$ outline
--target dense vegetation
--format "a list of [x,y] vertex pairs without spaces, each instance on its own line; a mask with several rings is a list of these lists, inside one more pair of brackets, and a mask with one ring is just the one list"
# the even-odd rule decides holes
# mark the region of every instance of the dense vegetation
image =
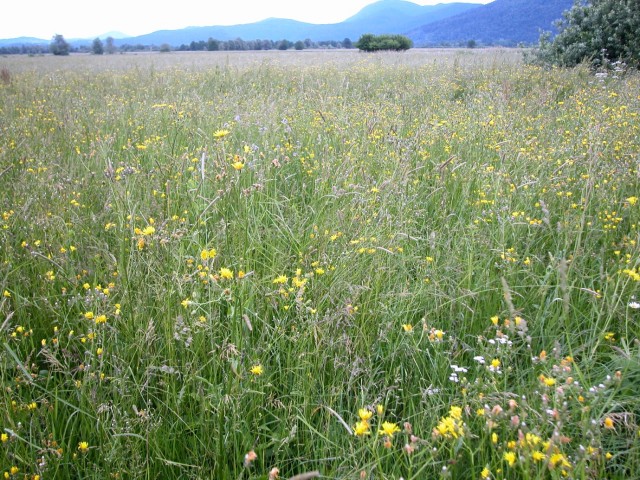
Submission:
[[411,48],[413,45],[412,41],[407,37],[400,35],[380,35],[366,34],[361,36],[355,45],[358,49],[366,52],[383,51],[405,51]]
[[589,62],[594,68],[607,67],[617,62],[622,62],[632,66],[640,66],[640,3],[636,0],[591,0],[587,2],[576,2],[572,9],[566,12],[563,19],[557,23],[560,33],[552,39],[549,33],[542,36],[535,58],[541,63],[573,67],[583,62]]
[[306,472],[323,478],[636,479],[640,470],[640,327],[639,166],[640,76],[595,78],[585,70],[544,69],[519,63],[519,53],[412,51],[403,53],[211,53],[5,58],[0,63],[0,470],[7,479],[86,478],[276,479]]

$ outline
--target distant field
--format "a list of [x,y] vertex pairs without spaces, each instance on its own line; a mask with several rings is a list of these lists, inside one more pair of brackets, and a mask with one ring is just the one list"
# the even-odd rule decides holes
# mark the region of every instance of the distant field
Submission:
[[94,56],[0,57],[0,434],[0,470],[6,478],[109,478],[276,479],[308,473],[305,478],[396,479],[640,478],[640,238],[640,77],[637,73],[594,75],[585,69],[545,70],[523,64],[521,50],[412,50],[402,54],[347,51],[161,53]]

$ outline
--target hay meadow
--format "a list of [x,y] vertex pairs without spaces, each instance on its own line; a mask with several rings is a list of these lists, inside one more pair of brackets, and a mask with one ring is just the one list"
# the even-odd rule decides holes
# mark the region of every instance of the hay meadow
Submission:
[[590,73],[586,68],[546,70],[524,64],[517,50],[414,50],[404,53],[365,54],[353,51],[232,53],[228,52],[52,57],[2,57],[0,63],[0,475],[8,479],[433,479],[624,479],[640,477],[640,238],[640,76],[633,72]]

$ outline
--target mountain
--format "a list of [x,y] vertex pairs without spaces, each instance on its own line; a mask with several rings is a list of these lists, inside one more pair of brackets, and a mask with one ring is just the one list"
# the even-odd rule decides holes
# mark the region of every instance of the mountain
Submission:
[[[481,45],[501,45],[514,46],[520,43],[532,44],[538,42],[540,30],[554,30],[553,21],[560,18],[564,10],[571,8],[574,0],[497,0],[485,5],[474,3],[454,3],[423,6],[404,0],[380,0],[365,7],[356,14],[342,22],[333,24],[313,24],[288,19],[272,18],[253,23],[228,26],[212,26],[190,27],[178,30],[162,30],[139,36],[122,38],[116,34],[110,34],[115,40],[115,45],[156,45],[167,44],[176,47],[213,38],[224,42],[240,38],[244,40],[288,40],[292,41],[308,39],[315,41],[351,39],[355,42],[363,33],[382,34],[403,34],[409,36],[417,47],[447,44],[463,44],[471,40]],[[23,37],[18,39],[0,40],[0,47],[19,45],[48,45],[50,40]],[[91,45],[92,39],[68,40],[74,47]]]
[[120,39],[129,37],[129,35],[127,35],[121,32],[115,31],[110,31],[97,36],[96,38],[101,38],[99,39],[104,40],[109,37],[110,37],[114,39]]
[[262,39],[275,41],[284,39],[293,40],[309,39],[314,41],[351,39],[356,40],[364,33],[383,34],[381,33],[401,34],[425,24],[444,19],[479,7],[476,3],[456,3],[421,6],[411,2],[402,0],[380,0],[365,7],[355,15],[342,22],[333,24],[312,24],[288,19],[270,18],[256,23],[227,26],[190,27],[179,30],[163,30],[144,35],[117,40],[116,45],[125,43],[134,44],[158,44],[167,43],[174,46],[212,38],[219,40],[231,40],[239,38],[246,40]]
[[416,46],[440,45],[444,43],[454,44],[474,40],[480,44],[493,45],[515,45],[519,43],[533,44],[538,42],[540,30],[555,32],[554,21],[561,18],[564,11],[571,8],[574,0],[495,0],[488,4],[479,6],[471,11],[466,12],[434,22],[427,23],[406,33],[414,42]]
[[48,45],[51,41],[51,39],[46,40],[32,37],[17,37],[19,38],[5,39],[0,39],[0,47],[12,46],[35,45]]
[[403,34],[408,31],[428,23],[435,22],[447,18],[478,8],[479,4],[467,3],[455,3],[421,6],[408,1],[398,0],[381,0],[365,7],[359,12],[342,23],[350,29],[358,32],[358,35],[354,35],[350,38],[357,38],[364,33],[382,34],[386,33]]

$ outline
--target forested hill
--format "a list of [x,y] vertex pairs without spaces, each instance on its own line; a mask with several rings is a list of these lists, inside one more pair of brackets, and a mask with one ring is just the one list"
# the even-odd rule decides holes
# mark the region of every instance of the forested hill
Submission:
[[440,45],[446,43],[454,44],[467,40],[473,40],[479,44],[492,45],[514,45],[521,43],[533,44],[538,41],[541,30],[548,31],[555,31],[553,22],[562,17],[562,13],[573,5],[573,0],[495,0],[490,3],[452,17],[429,23],[412,30],[406,33],[417,46],[424,45]]

